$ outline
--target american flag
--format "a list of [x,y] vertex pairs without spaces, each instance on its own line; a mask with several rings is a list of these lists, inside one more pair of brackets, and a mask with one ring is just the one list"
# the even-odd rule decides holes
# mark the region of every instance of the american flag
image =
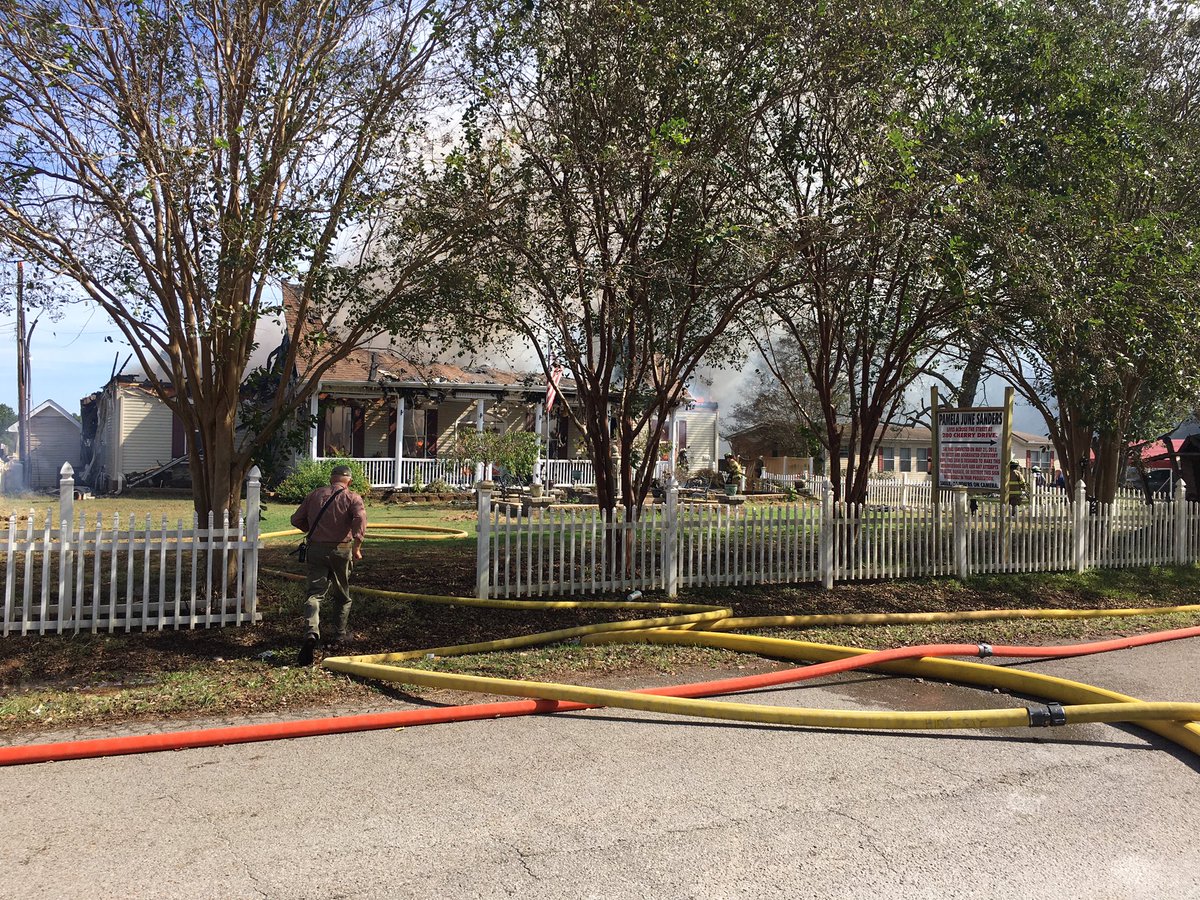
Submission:
[[548,379],[545,406],[546,414],[550,412],[557,397],[557,387],[562,377],[562,365],[555,365],[550,374]]

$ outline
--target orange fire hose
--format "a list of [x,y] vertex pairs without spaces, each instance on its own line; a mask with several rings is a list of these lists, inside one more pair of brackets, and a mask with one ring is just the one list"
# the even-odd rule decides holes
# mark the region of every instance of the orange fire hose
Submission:
[[[402,727],[555,712],[578,711],[595,707],[583,703],[549,700],[522,700],[482,704],[470,704],[430,710],[411,710],[340,717],[329,717],[274,723],[0,748],[0,766],[122,755]],[[633,693],[675,697],[698,698],[793,683],[897,660],[956,656],[1058,658],[1086,655],[1199,636],[1200,626],[1138,636],[1075,645],[1040,647],[976,644],[934,644],[868,652],[828,662],[774,672],[691,684],[638,690]],[[648,631],[641,634],[665,638],[685,632]],[[637,634],[624,634],[619,640],[637,640]]]

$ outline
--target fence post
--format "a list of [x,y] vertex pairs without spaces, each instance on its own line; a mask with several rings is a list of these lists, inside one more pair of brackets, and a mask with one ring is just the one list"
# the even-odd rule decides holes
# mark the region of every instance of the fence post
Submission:
[[69,530],[74,520],[73,512],[74,508],[74,489],[73,468],[69,462],[64,462],[60,470],[60,482],[59,513],[57,525],[66,520]]
[[835,558],[834,547],[835,528],[834,515],[834,505],[831,487],[826,483],[822,499],[822,512],[820,524],[820,569],[823,585],[826,590],[832,589],[834,582],[834,562]]
[[481,481],[476,485],[478,498],[477,545],[477,598],[487,600],[489,593],[491,535],[490,537],[491,511],[491,486],[484,487],[485,482]]
[[1081,478],[1077,483],[1075,492],[1074,505],[1074,565],[1076,574],[1082,574],[1086,568],[1087,560],[1087,540],[1088,504],[1085,481]]
[[257,578],[260,546],[261,512],[261,473],[259,467],[253,466],[247,475],[246,488],[246,540],[249,545],[249,561],[245,568],[244,602],[246,615],[250,624],[254,624],[257,616]]
[[[74,520],[74,490],[73,467],[65,461],[60,470],[60,482],[59,515],[57,525],[60,552],[59,563],[58,603],[59,607],[59,630],[60,634],[65,624],[75,619],[73,588],[74,584],[74,549],[71,545]],[[50,553],[50,548],[46,547],[46,552]]]
[[678,593],[678,579],[679,561],[678,546],[679,541],[678,524],[678,483],[672,473],[667,485],[665,503],[665,523],[663,531],[663,552],[665,583],[668,596],[674,598]]
[[953,539],[955,571],[959,580],[966,580],[969,575],[969,569],[967,533],[967,517],[968,505],[966,488],[961,486],[953,488],[952,505]]
[[1188,561],[1188,552],[1186,486],[1182,479],[1177,482],[1174,494],[1174,513],[1175,561],[1177,565],[1186,565]]

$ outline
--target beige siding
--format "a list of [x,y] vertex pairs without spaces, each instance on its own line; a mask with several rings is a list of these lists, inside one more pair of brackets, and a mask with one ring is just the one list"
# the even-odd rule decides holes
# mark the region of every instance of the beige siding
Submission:
[[59,480],[59,473],[64,462],[69,462],[77,473],[80,467],[80,427],[65,419],[56,410],[47,409],[30,419],[30,436],[31,488],[42,489],[57,487]]
[[120,429],[116,472],[126,474],[144,471],[171,461],[172,433],[172,414],[159,399],[138,389],[122,388],[119,395],[119,417]]
[[457,430],[460,426],[473,431],[475,427],[476,401],[446,400],[438,406],[438,425],[439,433],[437,437],[438,455],[442,457],[450,456],[454,452]]

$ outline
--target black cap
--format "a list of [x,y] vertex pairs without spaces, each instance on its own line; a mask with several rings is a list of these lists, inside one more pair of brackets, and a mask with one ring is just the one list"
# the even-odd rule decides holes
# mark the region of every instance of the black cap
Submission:
[[336,465],[331,472],[331,478],[350,477],[352,478],[353,473],[349,466],[345,465]]

